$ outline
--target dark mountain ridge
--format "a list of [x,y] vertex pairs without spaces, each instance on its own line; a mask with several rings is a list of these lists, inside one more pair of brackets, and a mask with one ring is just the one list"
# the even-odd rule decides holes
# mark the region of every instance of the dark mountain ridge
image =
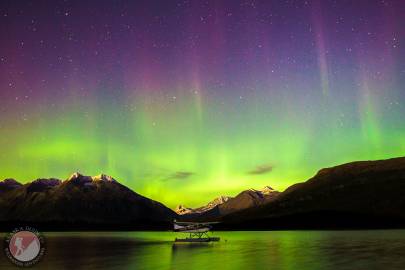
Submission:
[[280,194],[273,200],[263,205],[249,208],[223,216],[219,220],[223,221],[222,227],[252,229],[275,229],[358,228],[370,228],[403,227],[405,223],[405,157],[385,160],[354,162],[320,170],[317,174],[306,182],[293,185]]
[[178,215],[160,203],[139,195],[109,176],[103,175],[91,177],[76,173],[64,181],[53,179],[39,179],[23,185],[14,180],[7,180],[0,182],[0,223],[7,224],[37,224],[42,227],[54,229],[98,228],[119,229],[123,228],[134,229],[170,229],[171,221]]
[[2,229],[12,229],[19,225],[32,225],[41,230],[101,230],[132,230],[171,229],[173,219],[185,221],[221,221],[216,225],[216,229],[244,230],[293,229],[354,229],[377,228],[405,228],[405,157],[385,160],[354,162],[320,170],[317,174],[305,182],[292,185],[283,192],[279,192],[267,187],[262,190],[245,190],[233,198],[221,197],[188,213],[189,208],[179,209],[185,211],[180,216],[160,203],[139,195],[109,176],[103,174],[92,177],[76,173],[64,181],[52,178],[48,179],[38,179],[24,185],[11,178],[0,182],[0,224]]

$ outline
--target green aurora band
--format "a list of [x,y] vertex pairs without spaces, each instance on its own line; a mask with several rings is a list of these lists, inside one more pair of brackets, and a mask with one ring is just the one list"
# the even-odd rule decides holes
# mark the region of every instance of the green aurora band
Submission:
[[[132,100],[95,103],[93,97],[79,100],[67,101],[63,109],[59,107],[50,108],[41,115],[33,115],[28,124],[12,124],[2,132],[1,178],[14,177],[24,182],[41,177],[54,177],[65,179],[75,170],[90,175],[106,173],[141,194],[163,202],[172,207],[180,203],[196,206],[220,195],[234,195],[244,189],[253,188],[258,189],[266,185],[281,190],[296,182],[305,180],[316,173],[320,168],[354,160],[379,159],[403,155],[405,149],[404,128],[401,124],[401,111],[394,106],[383,108],[371,88],[365,82],[359,90],[359,104],[353,104],[352,108],[346,106],[344,115],[334,97],[323,99],[314,104],[322,104],[320,108],[303,99],[297,101],[292,97],[273,93],[271,102],[264,97],[246,96],[225,107],[219,100],[203,100],[196,91],[186,91],[162,107],[162,100],[158,97],[136,97]],[[391,121],[383,120],[377,116],[384,116]],[[258,166],[269,169],[257,170]]]

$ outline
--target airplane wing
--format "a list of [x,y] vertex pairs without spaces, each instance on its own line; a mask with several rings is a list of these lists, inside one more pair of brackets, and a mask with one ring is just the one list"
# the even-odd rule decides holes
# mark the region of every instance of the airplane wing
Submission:
[[178,221],[174,220],[174,223],[180,225],[206,225],[217,224],[221,222],[192,222],[182,221]]

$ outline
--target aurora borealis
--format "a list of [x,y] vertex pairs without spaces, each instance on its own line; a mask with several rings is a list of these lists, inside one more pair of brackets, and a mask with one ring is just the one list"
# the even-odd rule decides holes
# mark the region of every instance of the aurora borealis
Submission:
[[320,168],[356,160],[379,159],[405,155],[405,1],[326,1],[1,1],[0,9],[0,179],[11,177],[26,182],[41,177],[67,178],[75,170],[90,175],[106,173],[141,194],[160,201],[172,207],[180,203],[196,207],[220,195],[234,195],[242,190],[268,185],[280,190],[311,177]]

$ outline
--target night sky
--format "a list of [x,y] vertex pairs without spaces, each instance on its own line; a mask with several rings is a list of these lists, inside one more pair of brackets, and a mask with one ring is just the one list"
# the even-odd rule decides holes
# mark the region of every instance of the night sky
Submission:
[[171,1],[0,1],[0,179],[10,177],[25,182],[41,177],[66,178],[75,171],[90,175],[106,173],[141,194],[160,201],[172,207],[180,203],[197,207],[220,195],[234,195],[242,190],[269,185],[280,190],[311,177],[321,168],[355,160],[380,159],[405,155],[405,1]]

